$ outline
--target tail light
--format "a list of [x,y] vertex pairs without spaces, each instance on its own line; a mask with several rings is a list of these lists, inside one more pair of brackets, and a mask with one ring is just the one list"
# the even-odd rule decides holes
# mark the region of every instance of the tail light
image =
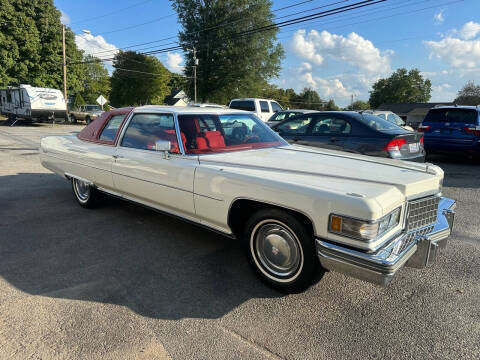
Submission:
[[480,126],[475,126],[477,127],[465,127],[464,130],[466,133],[473,134],[475,136],[480,136]]
[[399,152],[402,146],[407,144],[407,142],[405,139],[401,138],[399,139],[394,139],[389,142],[385,147],[384,150],[391,152]]
[[419,141],[422,146],[424,145],[424,138],[422,135]]
[[431,126],[427,125],[423,125],[421,123],[417,130],[419,132],[428,132],[430,130]]

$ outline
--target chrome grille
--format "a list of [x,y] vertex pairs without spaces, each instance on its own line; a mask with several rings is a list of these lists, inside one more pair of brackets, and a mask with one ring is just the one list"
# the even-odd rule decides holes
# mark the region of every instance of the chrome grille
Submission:
[[440,198],[438,196],[434,196],[408,202],[407,217],[407,232],[417,229],[425,227],[430,225],[434,225],[437,219],[437,212]]
[[440,197],[434,196],[408,202],[406,225],[406,233],[402,239],[402,243],[397,252],[400,253],[404,251],[421,236],[432,232],[437,219],[437,214]]

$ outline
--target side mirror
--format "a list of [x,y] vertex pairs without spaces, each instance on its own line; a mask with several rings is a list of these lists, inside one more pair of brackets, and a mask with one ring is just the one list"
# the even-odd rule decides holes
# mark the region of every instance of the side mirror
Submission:
[[155,143],[154,151],[164,152],[165,158],[166,159],[170,158],[169,157],[169,152],[171,149],[171,142],[166,140],[157,140]]

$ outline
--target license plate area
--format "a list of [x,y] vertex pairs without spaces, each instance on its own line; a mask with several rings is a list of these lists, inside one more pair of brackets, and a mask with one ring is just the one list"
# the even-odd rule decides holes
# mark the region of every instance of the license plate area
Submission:
[[410,143],[409,146],[409,150],[411,153],[415,153],[419,151],[419,147],[420,147],[419,143]]

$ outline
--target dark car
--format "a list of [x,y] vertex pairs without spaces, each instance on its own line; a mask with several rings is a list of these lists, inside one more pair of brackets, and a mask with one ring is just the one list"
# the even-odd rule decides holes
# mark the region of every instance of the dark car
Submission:
[[298,115],[303,114],[314,112],[316,112],[314,110],[302,109],[290,109],[288,110],[280,111],[273,114],[267,122],[267,124],[271,127],[285,120]]
[[296,116],[271,127],[290,143],[324,148],[389,158],[422,162],[425,160],[425,151],[423,147],[423,137],[420,133],[408,131],[379,117],[373,115],[354,112],[315,112]]
[[444,106],[430,109],[418,130],[424,133],[425,149],[430,152],[457,153],[462,153],[476,156],[480,155],[480,107],[468,106],[453,106],[443,107]]

